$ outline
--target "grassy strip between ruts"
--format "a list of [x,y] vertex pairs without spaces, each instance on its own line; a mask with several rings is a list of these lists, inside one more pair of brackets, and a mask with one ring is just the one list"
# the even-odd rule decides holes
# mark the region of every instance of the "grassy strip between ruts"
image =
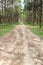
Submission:
[[27,22],[28,23],[24,23],[25,25],[29,27],[32,32],[37,35],[42,39],[43,39],[43,26],[42,24],[42,28],[39,28],[39,26],[33,26]]
[[9,24],[5,26],[4,27],[1,23],[0,26],[0,36],[2,36],[6,34],[8,31],[9,33],[11,29],[12,31],[13,27],[14,27],[20,24],[18,23],[20,22],[16,22],[13,24]]

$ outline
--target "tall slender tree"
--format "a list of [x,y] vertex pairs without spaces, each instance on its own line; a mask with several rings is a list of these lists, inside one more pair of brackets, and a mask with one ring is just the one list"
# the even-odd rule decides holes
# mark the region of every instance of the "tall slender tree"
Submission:
[[42,16],[42,0],[40,0],[39,6],[40,4],[39,9],[40,13],[38,14],[40,14],[39,19],[39,24],[40,28],[41,28]]

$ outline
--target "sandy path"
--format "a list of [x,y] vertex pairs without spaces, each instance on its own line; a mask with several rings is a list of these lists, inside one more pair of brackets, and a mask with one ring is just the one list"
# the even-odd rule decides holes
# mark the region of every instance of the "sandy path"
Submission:
[[22,24],[13,29],[10,33],[6,34],[3,38],[0,38],[0,65],[43,65],[43,40],[42,40],[37,36],[32,33],[29,29]]

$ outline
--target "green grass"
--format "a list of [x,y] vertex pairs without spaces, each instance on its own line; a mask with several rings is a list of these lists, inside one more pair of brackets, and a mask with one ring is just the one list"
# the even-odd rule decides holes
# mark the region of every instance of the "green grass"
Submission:
[[32,32],[37,35],[42,39],[43,39],[43,24],[41,30],[38,25],[38,27],[36,26],[34,26],[30,24],[27,22],[24,23],[24,24],[29,27]]
[[15,24],[10,24],[6,26],[2,26],[4,25],[0,24],[0,36],[2,36],[6,34],[6,33],[11,31],[13,28],[14,27],[18,25],[20,23],[18,22],[13,23]]
[[31,24],[30,25],[28,21],[25,21],[24,24],[28,26],[32,25]]
[[39,29],[40,28],[31,28],[32,32],[39,36],[42,40],[43,38],[43,28]]

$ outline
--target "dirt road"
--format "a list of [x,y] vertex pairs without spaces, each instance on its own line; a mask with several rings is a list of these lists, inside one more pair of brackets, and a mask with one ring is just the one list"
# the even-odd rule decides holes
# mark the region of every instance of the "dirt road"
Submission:
[[43,65],[43,40],[42,40],[37,36],[32,33],[27,27],[22,24],[21,24],[15,28],[10,32],[8,33],[4,36],[2,37],[4,38],[0,38],[0,65]]

